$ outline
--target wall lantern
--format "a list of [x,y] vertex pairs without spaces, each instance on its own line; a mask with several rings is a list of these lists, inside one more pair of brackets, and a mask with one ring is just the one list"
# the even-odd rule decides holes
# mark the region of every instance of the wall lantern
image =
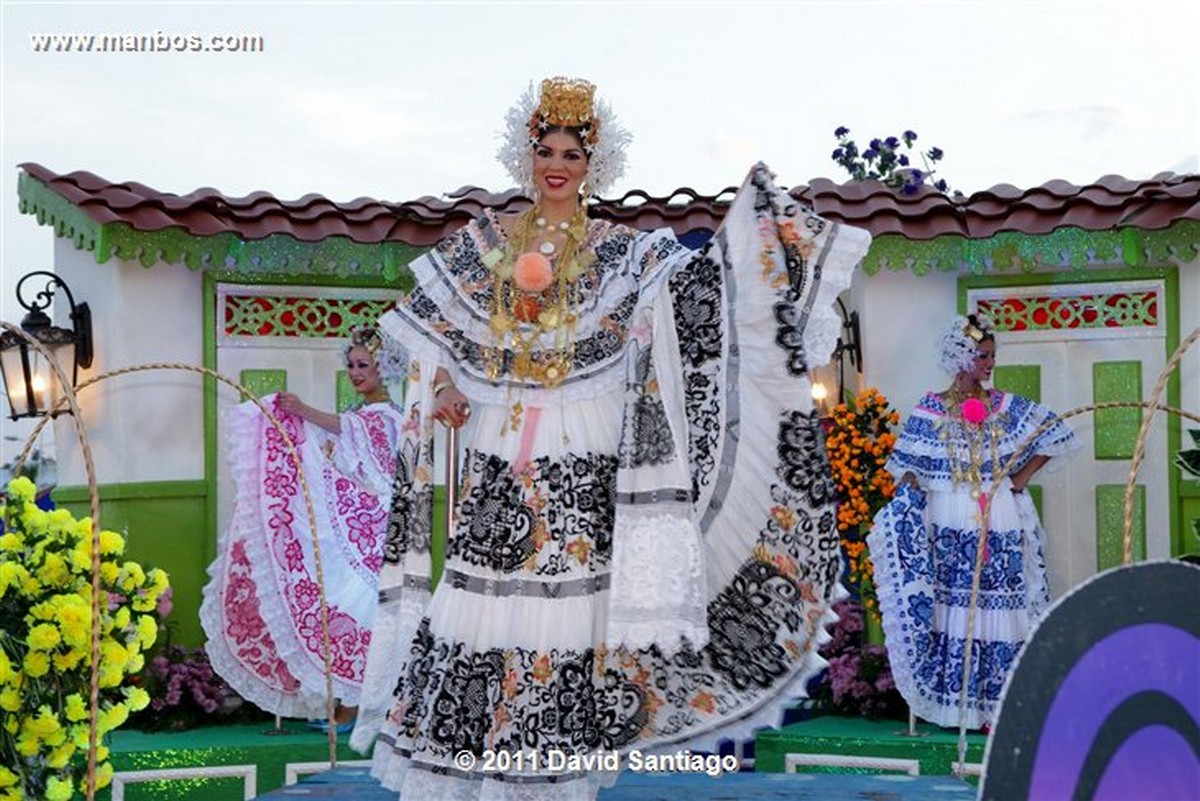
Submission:
[[[51,272],[35,271],[22,277],[16,287],[17,301],[27,312],[21,323],[21,329],[47,349],[75,385],[79,367],[87,368],[91,365],[93,353],[90,309],[86,303],[76,304],[67,284]],[[63,392],[55,373],[42,354],[23,337],[11,330],[5,330],[0,336],[0,368],[12,419],[43,416],[53,409]],[[71,330],[55,326],[45,311],[60,288],[70,305]],[[32,279],[44,279],[44,286],[29,303],[24,299],[23,288]],[[70,409],[64,406],[53,416]]]
[[[858,311],[849,312],[839,297],[837,304],[842,323],[840,332],[828,366],[815,368],[812,372],[812,393],[814,405],[823,417],[829,415],[834,405],[845,401],[845,366],[848,361],[857,374],[862,372],[863,361]],[[836,394],[830,397],[830,382],[836,385]]]

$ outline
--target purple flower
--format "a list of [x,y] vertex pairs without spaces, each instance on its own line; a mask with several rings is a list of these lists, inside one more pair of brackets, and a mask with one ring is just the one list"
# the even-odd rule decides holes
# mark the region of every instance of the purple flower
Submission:
[[882,146],[881,141],[877,138],[875,138],[870,141],[870,149],[878,151]]
[[885,145],[889,148],[894,150],[898,147],[900,143],[898,139],[893,136],[889,136],[885,141]]
[[918,137],[916,133],[910,130],[906,130],[902,136],[906,143],[911,145],[912,142],[917,140]]
[[833,151],[831,158],[836,161],[839,161],[843,158],[844,152],[842,148],[838,148]]
[[934,184],[938,191],[942,192],[946,192],[948,188],[948,184],[944,179],[940,179]]
[[940,148],[934,147],[929,150],[927,155],[930,159],[935,162],[941,160],[944,154]]
[[839,126],[835,131],[835,137],[841,138],[850,132],[850,129],[844,126]]
[[906,182],[901,188],[902,194],[906,196],[914,196],[917,192],[917,184],[911,183]]
[[901,154],[898,158],[898,163],[902,166],[906,166],[910,163],[907,155]]
[[876,158],[877,154],[876,149],[870,148],[862,153],[863,158],[868,161],[872,161]]

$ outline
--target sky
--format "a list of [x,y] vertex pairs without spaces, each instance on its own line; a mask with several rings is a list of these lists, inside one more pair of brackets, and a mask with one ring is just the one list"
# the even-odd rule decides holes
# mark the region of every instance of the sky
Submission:
[[[52,268],[52,233],[18,211],[17,165],[31,160],[59,173],[85,169],[115,182],[133,180],[180,195],[205,186],[235,197],[262,189],[286,200],[317,192],[339,202],[365,196],[399,202],[475,184],[498,192],[513,185],[494,158],[505,112],[530,83],[558,73],[591,79],[634,137],[627,172],[610,195],[638,188],[659,196],[684,186],[709,194],[739,183],[755,160],[765,160],[786,187],[818,177],[846,179],[830,158],[837,126],[848,126],[859,143],[912,129],[920,146],[944,150],[938,176],[967,195],[1003,182],[1025,189],[1056,178],[1084,185],[1110,173],[1135,178],[1200,171],[1200,88],[1200,4],[1155,0],[888,2],[630,2],[118,3],[0,2],[0,319],[19,322],[15,279],[31,270]],[[38,52],[34,36],[52,34],[251,35],[262,38],[261,52]]]

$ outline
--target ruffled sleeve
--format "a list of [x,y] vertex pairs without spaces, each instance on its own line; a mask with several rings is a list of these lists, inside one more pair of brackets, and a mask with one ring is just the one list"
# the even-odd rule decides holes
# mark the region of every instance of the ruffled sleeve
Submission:
[[343,474],[378,497],[389,498],[396,465],[396,456],[400,432],[401,419],[399,410],[389,402],[369,405],[340,414],[341,434],[332,438],[333,446],[332,456],[336,468]]

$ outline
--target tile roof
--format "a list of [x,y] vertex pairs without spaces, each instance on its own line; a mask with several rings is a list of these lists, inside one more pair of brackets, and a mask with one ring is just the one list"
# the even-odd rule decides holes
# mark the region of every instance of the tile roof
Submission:
[[[428,196],[401,203],[362,198],[340,204],[314,193],[289,202],[260,191],[241,198],[228,197],[209,187],[181,195],[161,192],[136,182],[114,183],[84,170],[60,175],[34,162],[19,166],[28,175],[78,208],[97,224],[124,223],[138,231],[149,232],[175,227],[200,237],[229,232],[247,241],[284,233],[301,242],[317,242],[337,236],[362,244],[397,243],[427,247],[489,206],[500,211],[521,211],[530,203],[515,190],[498,194],[476,187],[463,187],[440,198]],[[972,239],[985,239],[1003,231],[1035,235],[1071,227],[1093,232],[1127,227],[1157,231],[1183,220],[1200,221],[1200,175],[1160,174],[1144,181],[1110,175],[1082,187],[1057,179],[1025,191],[1006,184],[952,199],[924,186],[914,196],[904,196],[875,181],[838,183],[822,178],[791,189],[791,194],[832,220],[864,228],[876,236],[893,233],[918,242],[952,234]],[[639,190],[597,204],[592,213],[643,229],[669,226],[681,235],[697,230],[716,230],[736,188],[708,196],[684,187],[667,197],[653,197]]]

